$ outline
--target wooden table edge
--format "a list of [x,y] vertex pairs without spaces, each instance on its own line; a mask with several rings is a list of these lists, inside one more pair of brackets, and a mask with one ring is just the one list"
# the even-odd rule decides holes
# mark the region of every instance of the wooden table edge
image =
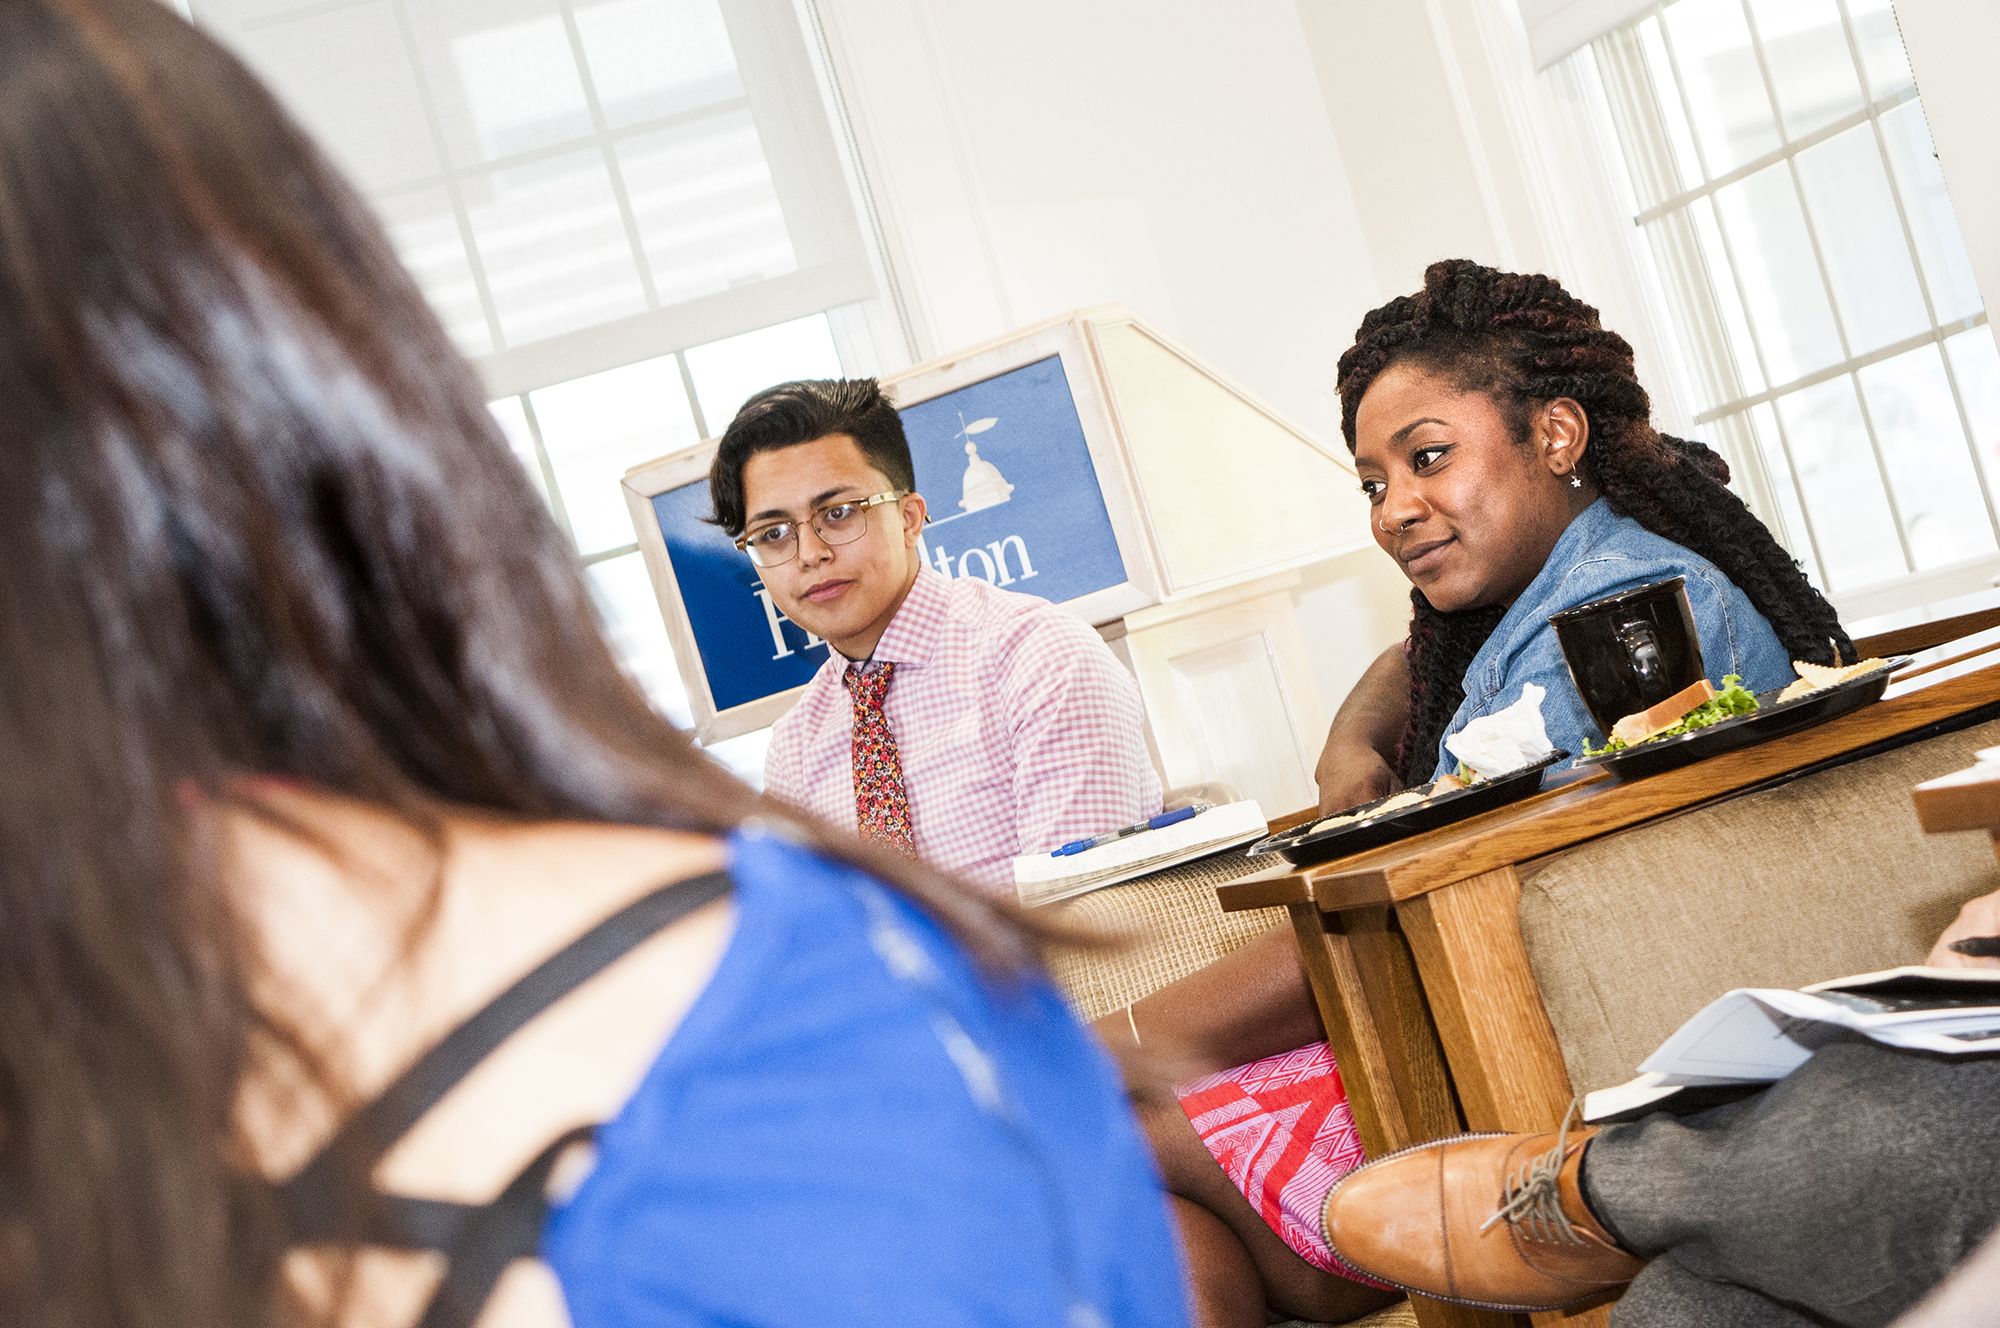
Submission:
[[[1547,790],[1521,802],[1348,858],[1301,869],[1277,863],[1269,872],[1216,887],[1223,912],[1310,902],[1325,911],[1397,903],[1422,896],[1459,880],[1558,851],[1651,819],[1703,805],[2000,700],[2000,665],[1882,700],[1802,732],[1628,784],[1588,781]],[[1608,798],[1614,803],[1580,835],[1554,829],[1554,818]],[[1699,782],[1733,766],[1734,772],[1703,787]],[[1691,786],[1700,788],[1698,797],[1675,796]]]
[[1926,833],[1978,831],[2000,831],[2000,770],[1992,778],[1966,779],[1974,771],[1962,771],[1919,785],[1913,792],[1913,800],[1920,826]]

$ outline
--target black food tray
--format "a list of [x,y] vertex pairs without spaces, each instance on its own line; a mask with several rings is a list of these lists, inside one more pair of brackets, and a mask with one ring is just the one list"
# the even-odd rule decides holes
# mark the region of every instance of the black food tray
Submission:
[[1657,739],[1615,752],[1579,757],[1577,767],[1599,766],[1619,781],[1637,780],[1814,727],[1878,700],[1886,690],[1891,674],[1912,662],[1911,657],[1900,656],[1887,660],[1883,668],[1785,702],[1776,702],[1782,688],[1758,694],[1759,710],[1690,733]]
[[1556,750],[1539,761],[1490,780],[1482,781],[1376,818],[1366,817],[1367,810],[1388,801],[1393,794],[1338,814],[1364,814],[1363,819],[1319,832],[1314,829],[1325,816],[1257,842],[1249,851],[1251,856],[1275,855],[1296,866],[1308,866],[1343,857],[1447,825],[1523,799],[1540,790],[1543,770],[1570,757],[1568,751]]

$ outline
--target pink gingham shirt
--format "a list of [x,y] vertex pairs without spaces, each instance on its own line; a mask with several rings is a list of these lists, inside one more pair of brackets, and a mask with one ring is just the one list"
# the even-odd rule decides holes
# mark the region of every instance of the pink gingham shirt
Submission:
[[[1012,858],[1136,822],[1161,810],[1161,787],[1144,742],[1142,707],[1136,684],[1090,627],[1041,599],[999,589],[977,577],[947,578],[923,568],[871,657],[897,665],[883,708],[899,752],[918,851],[923,860],[997,892],[1012,891]],[[840,677],[850,661],[829,649],[829,658],[773,731],[766,764],[766,792],[839,826],[856,825],[851,759],[852,703]]]

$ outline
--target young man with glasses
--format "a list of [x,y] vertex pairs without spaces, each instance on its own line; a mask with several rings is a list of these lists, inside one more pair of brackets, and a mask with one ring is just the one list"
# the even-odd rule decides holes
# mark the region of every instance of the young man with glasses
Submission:
[[768,793],[998,892],[1012,888],[1011,859],[1138,821],[1161,810],[1161,790],[1143,738],[1143,712],[1135,683],[1089,626],[1039,598],[1001,590],[976,577],[947,578],[923,564],[917,541],[927,518],[900,419],[873,379],[800,381],[769,388],[747,401],[725,432],[709,476],[717,521],[753,561],[773,602],[788,619],[829,643],[829,658],[775,729],[765,768]]

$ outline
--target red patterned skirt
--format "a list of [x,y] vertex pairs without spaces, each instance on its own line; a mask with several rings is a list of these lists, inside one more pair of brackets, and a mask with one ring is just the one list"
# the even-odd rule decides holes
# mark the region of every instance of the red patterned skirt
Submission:
[[1307,1262],[1324,1271],[1370,1285],[1381,1285],[1344,1264],[1332,1251],[1324,1236],[1321,1208],[1333,1184],[1365,1160],[1341,1077],[1328,1044],[1321,1042],[1176,1086],[1176,1094],[1192,1125],[1221,1168],[1275,1232]]

